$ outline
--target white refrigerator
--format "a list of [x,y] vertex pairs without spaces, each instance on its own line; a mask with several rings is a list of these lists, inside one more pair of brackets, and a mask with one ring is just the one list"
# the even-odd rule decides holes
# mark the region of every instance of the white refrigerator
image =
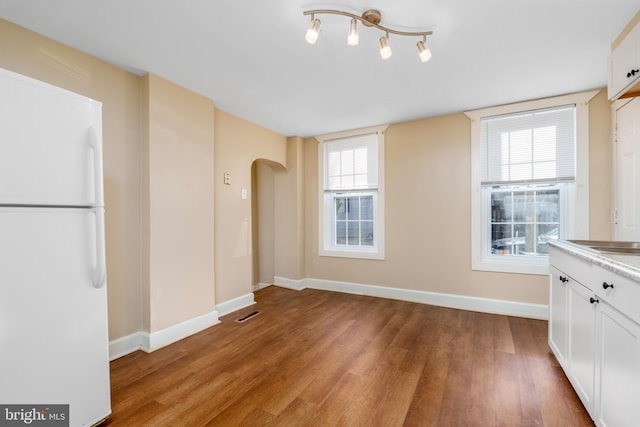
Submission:
[[[102,108],[99,102],[0,68],[0,407],[0,426],[7,417],[51,416],[62,417],[71,426],[89,426],[98,423],[111,413],[110,400],[102,160]],[[47,412],[43,405],[68,405],[68,414]]]

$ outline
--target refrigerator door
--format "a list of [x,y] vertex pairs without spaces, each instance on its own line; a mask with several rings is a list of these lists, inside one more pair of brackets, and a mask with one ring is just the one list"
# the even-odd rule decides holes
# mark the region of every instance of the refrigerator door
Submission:
[[96,101],[0,68],[0,204],[41,205],[102,206],[102,141],[101,104]]
[[5,208],[0,208],[0,401],[4,404],[69,404],[70,426],[89,426],[110,415],[110,397],[106,286],[104,282],[96,286],[95,277],[105,278],[102,269],[104,253],[100,249],[102,209],[34,208]]

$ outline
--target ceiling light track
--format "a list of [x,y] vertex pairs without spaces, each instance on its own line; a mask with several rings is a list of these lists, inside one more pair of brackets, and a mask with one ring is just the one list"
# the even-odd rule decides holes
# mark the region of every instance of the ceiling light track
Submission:
[[431,57],[431,52],[426,43],[426,37],[432,35],[432,31],[409,32],[396,30],[380,25],[381,17],[380,11],[373,9],[367,10],[360,16],[340,10],[321,9],[319,10],[310,10],[302,12],[306,16],[311,14],[311,22],[305,37],[308,43],[315,44],[319,35],[321,21],[315,18],[315,15],[324,14],[328,14],[345,16],[351,18],[348,33],[348,45],[352,46],[358,44],[357,21],[361,22],[364,26],[377,28],[386,34],[379,41],[379,48],[382,59],[388,59],[391,55],[391,49],[389,43],[389,34],[402,36],[417,37],[423,38],[417,44],[419,57],[422,62],[427,62]]

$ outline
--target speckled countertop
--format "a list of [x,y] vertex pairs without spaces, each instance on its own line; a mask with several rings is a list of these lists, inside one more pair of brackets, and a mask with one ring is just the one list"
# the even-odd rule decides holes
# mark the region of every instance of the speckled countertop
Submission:
[[561,240],[551,240],[547,243],[586,261],[602,267],[629,279],[640,282],[640,255],[628,254],[618,254],[602,252],[591,248],[588,246]]

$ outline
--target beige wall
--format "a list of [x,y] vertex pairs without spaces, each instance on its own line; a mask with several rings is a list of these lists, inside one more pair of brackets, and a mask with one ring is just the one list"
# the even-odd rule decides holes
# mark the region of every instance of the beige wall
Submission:
[[303,279],[305,274],[305,214],[304,174],[305,170],[304,155],[304,140],[299,137],[289,137],[287,141],[287,170],[281,170],[276,173],[274,178],[275,190],[275,198],[274,202],[277,207],[274,225],[275,232],[274,249],[274,275],[296,280]]
[[64,88],[100,101],[103,105],[103,118],[106,250],[108,281],[109,333],[111,340],[142,330],[140,283],[141,268],[140,249],[140,99],[140,77],[0,19],[0,67],[8,69]]
[[[253,260],[251,192],[252,184],[252,165],[255,160],[263,160],[277,163],[286,167],[286,138],[280,135],[220,110],[216,108],[215,113],[215,224],[215,265],[216,301],[220,303],[252,293],[253,277]],[[230,173],[231,185],[225,185],[222,178],[224,173]],[[241,189],[247,189],[247,200],[241,199]]]
[[[314,138],[305,140],[306,234],[306,277],[497,299],[538,304],[548,304],[548,280],[546,276],[471,271],[470,222],[471,209],[470,166],[470,121],[463,113],[450,115],[390,125],[385,134],[386,218],[386,257],[384,261],[347,259],[318,256],[318,239],[317,142]],[[608,159],[609,105],[603,90],[591,103],[591,185],[590,197],[591,213],[590,226],[592,234],[605,238],[609,236],[608,208],[610,204],[608,192],[610,185],[610,163]]]
[[142,220],[143,232],[143,321],[148,332],[155,332],[215,310],[214,269],[214,106],[211,100],[151,74],[143,77],[143,105],[144,117],[142,202],[144,207]]

